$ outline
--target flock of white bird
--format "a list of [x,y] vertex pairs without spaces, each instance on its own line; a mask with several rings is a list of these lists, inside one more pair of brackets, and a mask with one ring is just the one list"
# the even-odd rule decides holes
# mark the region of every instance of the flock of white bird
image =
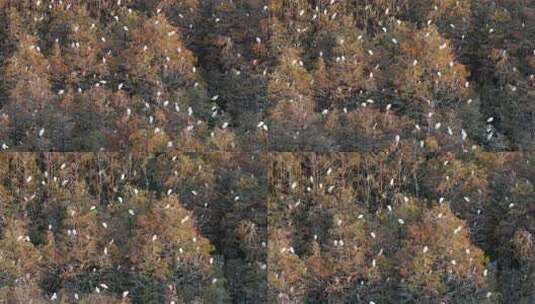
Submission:
[[[449,126],[445,126],[440,122],[435,122],[430,129],[438,131],[444,129],[449,136],[460,136],[462,141],[467,141],[469,136],[466,130],[462,129],[455,131]],[[322,10],[317,6],[311,16],[310,21],[316,21],[322,13],[328,16],[330,20],[335,20],[338,16],[336,12],[331,14],[328,6]],[[166,110],[170,105],[174,111],[179,112],[182,110],[177,102],[173,102],[168,100],[163,100],[162,94],[159,90],[156,95],[156,99]],[[485,121],[487,125],[486,130],[486,137],[489,141],[496,136],[495,131],[492,125],[495,121],[495,117],[488,117]],[[222,110],[215,104],[221,97],[220,95],[214,95],[209,98],[214,104],[212,108],[212,118],[220,114]],[[99,293],[110,288],[106,283],[99,283],[95,288],[95,292]],[[44,127],[37,127],[37,134],[39,138],[45,137],[49,134]],[[260,120],[256,125],[257,128],[264,131],[268,131],[268,125],[264,120]],[[364,107],[376,105],[375,99],[368,99],[360,105]],[[342,247],[346,244],[343,239],[332,240],[335,247]],[[297,181],[290,182],[290,188],[294,191],[299,191],[300,186]],[[295,254],[294,247],[283,247],[280,252]],[[47,7],[52,10],[58,7],[63,7],[63,2],[59,0],[56,7],[52,1]],[[126,112],[126,118],[129,119],[135,115],[131,107],[127,107]],[[330,185],[326,187],[327,193],[332,194],[336,191],[336,185]],[[106,86],[110,83],[105,80],[99,80],[93,85],[98,86]],[[226,130],[233,123],[225,121],[219,127]],[[69,89],[65,88],[57,91],[57,96],[64,96]],[[335,59],[339,64],[343,64],[347,60],[343,55]],[[191,117],[195,115],[191,105],[186,110],[187,115]],[[452,235],[457,235],[463,228],[463,226],[459,226],[452,231]],[[390,40],[394,46],[398,46],[400,42],[398,38],[394,37]],[[438,47],[439,51],[446,50],[449,46],[445,42]],[[74,229],[66,231],[68,235],[76,237],[77,231]],[[394,136],[394,143],[399,144],[402,139],[399,134]],[[295,59],[291,64],[303,67],[303,62]],[[154,126],[154,134],[162,132],[163,126],[158,127]],[[118,92],[126,88],[125,83],[120,83],[117,87]],[[258,44],[266,43],[259,37],[255,37],[254,42]],[[121,23],[121,17],[117,15],[112,15],[115,22]],[[155,120],[153,116],[148,116],[149,125],[155,124]],[[172,148],[181,144],[169,141],[167,145]],[[399,225],[407,224],[403,218],[396,218]],[[387,104],[385,109],[386,113],[392,111],[392,104]],[[185,128],[190,132],[195,128],[195,124],[190,124]],[[214,16],[215,23],[220,23],[223,16]],[[429,246],[425,245],[422,248],[422,253],[426,254],[429,250]],[[329,108],[321,110],[321,115],[329,115]],[[127,213],[131,216],[136,216],[134,209],[128,209]],[[65,188],[70,180],[62,180],[60,185]],[[78,42],[74,42],[72,47],[77,48],[84,47]],[[417,132],[422,131],[422,127],[416,123],[414,127]],[[130,291],[124,291],[121,296],[124,298],[129,297]],[[371,48],[365,51],[370,56],[374,56],[374,52]],[[8,150],[9,146],[5,143],[1,143],[2,150]],[[20,237],[19,241],[30,241],[28,236]],[[167,33],[170,38],[177,34],[175,30]],[[333,169],[329,167],[325,174],[328,176],[332,174]],[[412,60],[412,66],[416,67],[419,63],[417,59]],[[145,101],[145,107],[147,111],[151,108],[151,104]],[[300,199],[296,204],[290,206],[290,208],[297,208],[301,203]],[[189,220],[189,215],[180,220],[182,224]],[[372,231],[369,234],[372,239],[376,239],[376,233]],[[52,300],[57,300],[58,296],[55,292],[50,298]],[[126,32],[131,31],[125,24],[121,28]],[[148,49],[148,45],[140,46],[145,53]],[[430,120],[433,117],[434,113],[430,112],[426,114]],[[30,183],[34,177],[28,176],[25,182]],[[105,221],[101,223],[103,228],[108,229],[108,225]],[[510,85],[510,89],[514,92],[518,89],[516,86]],[[445,198],[441,197],[438,203],[442,204],[446,202]],[[304,9],[299,11],[299,16],[303,16],[306,12]],[[167,195],[173,195],[173,189],[168,189]],[[105,36],[99,38],[105,44],[107,39]],[[387,205],[388,212],[393,212],[392,206]],[[31,48],[40,53],[40,48],[37,46]],[[196,196],[199,194],[193,189],[190,194]],[[156,234],[152,236],[152,241],[156,241],[158,237]],[[240,195],[235,195],[234,201],[240,200]],[[123,204],[123,198],[119,196],[118,200],[120,204]],[[454,259],[450,261],[453,266],[458,265]],[[381,26],[383,32],[388,32],[387,27]],[[59,167],[62,170],[66,168],[67,164],[63,164]],[[468,80],[464,85],[467,88],[471,86]],[[299,33],[307,29],[295,28]],[[263,74],[264,78],[269,75],[266,69]],[[372,266],[376,267],[376,260],[372,259]],[[309,186],[304,189],[309,192],[313,189]],[[90,211],[96,210],[97,206],[91,206]],[[65,9],[69,10],[72,4],[67,4]],[[434,21],[428,20],[426,25],[431,25]],[[106,65],[106,57],[102,57],[102,62]],[[267,268],[266,264],[262,264],[261,268],[265,270]],[[74,298],[79,301],[79,295],[75,293]],[[37,0],[35,5],[40,6],[42,2]],[[79,27],[75,25],[74,31],[79,32]],[[425,145],[423,140],[418,143],[422,147]],[[470,197],[463,197],[466,202],[470,201]],[[448,25],[453,29],[458,28],[453,24]],[[389,185],[394,186],[395,181],[392,179]],[[490,35],[496,31],[492,28],[489,31]],[[197,67],[192,67],[193,72],[197,73]],[[374,75],[372,71],[368,76],[373,79]],[[453,61],[448,65],[451,69],[454,65]],[[56,182],[59,181],[55,175],[52,180]],[[438,71],[437,76],[442,78],[442,73]],[[263,6],[265,11],[269,10],[269,6]],[[122,5],[121,0],[117,0],[117,5]],[[196,125],[202,124],[201,120],[197,120]],[[217,278],[213,278],[212,283],[217,283]],[[331,0],[330,5],[335,4],[336,0]],[[386,16],[390,14],[388,8],[385,12]],[[468,99],[466,103],[472,103],[473,99]],[[513,208],[515,204],[511,203],[508,208]],[[83,92],[83,88],[78,88],[79,93]],[[48,178],[48,172],[44,171],[44,175]],[[363,219],[364,215],[360,214],[358,218]],[[92,24],[90,29],[94,29],[96,25]],[[486,277],[488,272],[485,268],[484,274]],[[477,149],[477,146],[473,144],[472,149]],[[160,8],[155,14],[161,14]],[[46,184],[46,180],[42,180],[42,185]],[[128,13],[132,13],[132,9],[128,9]],[[344,108],[344,113],[348,112],[347,108]],[[194,86],[200,86],[197,81]],[[341,220],[337,224],[339,225],[343,224]],[[375,304],[372,300],[368,304]],[[212,257],[209,264],[213,263]],[[214,131],[210,134],[214,137]],[[104,254],[107,255],[107,247]],[[410,199],[403,197],[406,201]],[[364,38],[359,36],[359,40]],[[60,42],[57,38],[55,42]],[[181,52],[181,48],[176,51]],[[323,56],[322,51],[319,56]],[[120,179],[124,179],[124,174]],[[50,225],[48,229],[53,229]],[[339,42],[344,43],[343,39]],[[317,239],[316,234],[313,238]],[[135,189],[136,194],[139,192]],[[442,213],[437,216],[441,217]]]
[[[492,124],[495,117],[489,117],[486,121],[487,125],[486,132],[486,137],[489,142],[495,136],[495,130]],[[69,10],[71,5],[64,6],[62,1],[52,1],[48,6],[50,10],[58,8]],[[210,98],[214,105],[212,108],[212,117],[216,116],[223,111],[214,103],[221,97],[215,95]],[[46,132],[45,127],[39,127],[37,132],[38,138],[44,138],[53,135]],[[158,104],[162,104],[164,109],[167,109],[171,101],[165,100],[161,103],[161,92],[158,92],[156,98]],[[268,132],[268,125],[264,120],[259,121],[256,126],[258,129]],[[321,11],[320,7],[316,6],[310,21],[316,20]],[[331,1],[323,10],[324,15],[329,14],[329,6],[339,2],[337,1]],[[467,132],[463,129],[459,130],[463,142],[468,138]],[[225,120],[218,128],[225,129],[233,124]],[[108,85],[108,81],[104,80],[99,80],[94,86],[103,86]],[[165,128],[162,126],[154,126],[154,134],[160,133]],[[361,105],[364,107],[375,104],[374,100],[369,99]],[[185,129],[188,131],[193,131],[196,125],[189,122]],[[126,111],[126,117],[129,118],[134,114],[131,107],[128,107]],[[181,144],[171,141],[170,140],[167,145],[170,149]],[[442,122],[435,122],[434,129],[438,131],[441,130]],[[455,133],[450,126],[446,126],[447,134],[451,136]],[[155,120],[152,115],[148,117],[149,125],[155,125]],[[187,113],[189,117],[194,115],[192,107],[187,107]],[[113,21],[120,23],[122,18],[117,15],[113,15]],[[68,88],[58,90],[57,95],[61,96],[65,94]],[[445,43],[439,46],[439,50],[446,50],[449,44]],[[394,45],[399,45],[399,40],[394,37],[390,39]],[[3,150],[9,149],[9,145],[5,142],[0,145]],[[179,104],[175,102],[174,109],[177,113],[181,110]],[[116,87],[119,91],[124,89],[125,84],[121,83]],[[151,107],[150,103],[146,102],[145,107],[148,114]],[[255,42],[259,44],[264,43],[260,37],[256,37]],[[335,59],[342,64],[345,60],[344,56]],[[392,104],[386,105],[386,112],[391,111]],[[170,31],[168,34],[169,37],[176,35],[176,31]],[[324,109],[321,113],[326,116],[329,112],[329,109]],[[301,17],[307,12],[303,9],[298,12]],[[73,42],[73,47],[80,48],[79,42]],[[373,56],[375,51],[367,50],[368,55]],[[394,139],[396,143],[400,141],[400,137],[398,134]],[[99,39],[105,43],[108,39],[103,36]],[[302,61],[294,61],[293,64],[303,65]],[[120,0],[116,2],[118,6],[125,6]],[[74,31],[78,32],[80,26],[74,25]],[[389,30],[384,26],[380,27],[385,33]],[[414,58],[413,66],[418,65],[418,60]],[[421,130],[420,126],[416,123],[415,127],[417,131]],[[335,12],[330,18],[334,20],[337,17]],[[143,51],[147,51],[148,45],[142,46]],[[264,6],[264,11],[269,11],[269,6]],[[156,14],[162,14],[161,9],[157,9]],[[433,24],[433,20],[428,20],[427,25]],[[204,122],[197,120],[195,124],[199,125]],[[129,30],[127,26],[123,26],[123,29],[128,32]],[[41,5],[42,1],[36,1],[37,6]],[[387,8],[385,14],[389,16],[390,12]],[[450,24],[450,28],[456,28],[455,24]],[[267,69],[262,75],[268,76]],[[512,91],[516,90],[516,86],[511,86]],[[450,62],[449,67],[453,67],[454,62]],[[196,71],[196,66],[192,67],[194,74]],[[464,86],[469,87],[469,82],[466,82]],[[79,93],[83,92],[82,88],[78,88]],[[132,9],[127,9],[128,13],[132,13]],[[39,52],[39,46],[33,47]],[[105,64],[106,57],[101,58]],[[423,146],[424,142],[420,141],[419,145]],[[373,71],[369,76],[373,79]],[[344,113],[348,112],[347,108],[344,108]],[[433,113],[428,113],[429,117],[432,117]],[[212,138],[216,134],[211,131]],[[217,17],[213,17],[221,20],[222,16]],[[94,29],[96,25],[92,24],[91,28]],[[466,102],[471,103],[473,99],[470,99]],[[493,34],[493,28],[488,31]],[[198,81],[193,86],[199,86]],[[440,70],[437,75],[441,77]],[[358,39],[363,39],[361,34]],[[439,9],[435,5],[435,10]],[[397,23],[402,23],[398,19]],[[179,47],[178,52],[182,52]],[[425,37],[429,36],[428,32]],[[155,23],[159,23],[156,19]],[[341,42],[343,45],[343,38]]]
[[[62,188],[66,188],[74,182],[69,176],[62,180],[59,176],[54,176],[50,179],[48,171],[44,171],[42,179],[38,185],[44,186],[48,184],[49,182],[60,183]],[[94,289],[96,293],[100,293],[104,290],[109,290],[108,284],[101,282]],[[78,231],[74,228],[72,229],[66,229],[66,234],[73,238],[79,237]],[[62,171],[69,167],[73,167],[75,164],[62,163],[59,167],[59,171]],[[17,241],[31,242],[29,235],[17,237]],[[33,175],[28,175],[25,179],[26,184],[31,184],[34,180]],[[186,215],[180,221],[181,225],[190,220],[190,215]],[[116,201],[120,204],[124,204],[125,202],[122,196],[118,196]],[[50,300],[58,300],[58,293],[54,293],[50,296]],[[259,269],[266,270],[268,266],[264,263],[259,263]],[[109,229],[108,223],[103,221],[99,224],[105,229]],[[171,188],[164,192],[169,196],[174,194],[174,190]],[[150,241],[154,242],[158,240],[158,234],[153,234]],[[94,212],[99,208],[93,204],[89,209],[89,211]],[[136,213],[131,209],[126,210],[130,216],[136,216]],[[122,297],[125,298],[132,292],[127,290],[122,293]],[[34,193],[30,198],[24,197],[25,201],[29,201],[37,197]],[[70,216],[73,217],[77,216],[78,214],[75,210],[71,210]],[[108,247],[104,247],[103,252],[104,256],[108,256]],[[138,188],[133,188],[134,195],[137,196],[140,192]],[[121,174],[120,178],[121,182],[126,180],[126,174]],[[73,296],[75,300],[79,300],[80,298],[78,293],[74,293]],[[213,278],[211,282],[212,284],[216,284],[219,280],[217,278]],[[235,195],[233,199],[235,201],[239,201],[241,196]],[[174,163],[178,160],[177,156],[172,156],[172,162]],[[192,189],[191,193],[193,196],[197,196],[198,192]],[[209,260],[210,265],[214,264],[214,259],[212,256]],[[168,203],[164,208],[166,210],[173,207]],[[184,250],[180,247],[178,250],[180,254],[184,254]],[[48,226],[48,230],[52,230],[54,228],[50,223]],[[193,237],[191,242],[195,243],[197,242],[197,238]],[[101,170],[98,175],[103,175],[105,170]],[[266,242],[262,242],[262,247],[266,248]],[[172,174],[176,175],[179,173],[175,170]],[[110,240],[110,245],[114,243],[114,240]],[[202,166],[199,166],[198,170],[202,170]],[[204,207],[207,207],[207,203],[205,203]],[[196,250],[200,250],[198,246]],[[169,303],[174,303],[174,300]]]

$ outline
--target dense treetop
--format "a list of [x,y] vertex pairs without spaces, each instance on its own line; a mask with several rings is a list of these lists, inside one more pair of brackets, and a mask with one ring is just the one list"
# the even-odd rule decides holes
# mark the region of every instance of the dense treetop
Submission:
[[470,152],[460,157],[453,154],[435,155],[419,152],[408,144],[401,148],[374,153],[279,153],[270,158],[269,172],[270,188],[268,199],[268,267],[269,301],[275,303],[530,303],[535,299],[535,250],[533,239],[535,228],[533,196],[533,155]]
[[533,0],[0,0],[0,303],[170,303],[345,303],[368,304],[393,303],[535,303],[535,153],[535,7]]
[[191,303],[266,302],[266,235],[265,170],[260,165],[264,161],[256,156],[233,154],[207,154],[121,155],[114,153],[56,153],[39,155],[31,153],[2,153],[0,157],[0,194],[0,303]]
[[533,303],[535,278],[534,211],[535,158],[533,154],[480,152],[439,154],[421,151],[408,142],[377,153],[275,153],[269,155],[242,153],[174,153],[152,154],[97,153],[2,153],[0,160],[0,303],[373,303]]
[[182,0],[178,1],[96,0],[88,1],[2,0],[0,4],[2,42],[0,57],[3,84],[0,88],[1,124],[0,140],[5,150],[114,151],[120,150],[161,151],[177,148],[186,151],[376,151],[399,138],[420,145],[420,141],[435,142],[444,150],[476,145],[488,151],[532,149],[535,126],[532,104],[535,62],[535,7],[532,1],[476,0],[439,1],[283,1]]

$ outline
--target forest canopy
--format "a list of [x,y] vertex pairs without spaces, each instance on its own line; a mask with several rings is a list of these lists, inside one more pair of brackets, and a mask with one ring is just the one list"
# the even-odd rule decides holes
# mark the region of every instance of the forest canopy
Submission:
[[487,151],[528,150],[534,148],[535,120],[533,102],[535,79],[535,4],[531,1],[515,0],[399,1],[220,0],[158,1],[121,0],[62,1],[40,0],[1,0],[0,5],[0,67],[2,82],[0,89],[0,143],[4,150],[61,151],[130,151],[159,152],[177,149],[184,151],[377,151],[397,139],[415,142],[435,141],[446,149],[476,145]]
[[0,303],[395,303],[533,303],[535,277],[535,204],[535,158],[534,154],[477,152],[439,155],[432,152],[421,153],[408,144],[378,153],[274,153],[269,155],[244,153],[175,153],[153,154],[93,153],[0,153]]
[[476,304],[535,304],[535,0],[0,0],[0,303],[165,304],[235,303]]
[[266,288],[266,177],[260,156],[235,154],[203,154],[122,155],[117,153],[50,153],[46,154],[22,153],[0,153],[1,184],[0,221],[0,303],[227,303],[231,300],[242,303],[265,303]]

